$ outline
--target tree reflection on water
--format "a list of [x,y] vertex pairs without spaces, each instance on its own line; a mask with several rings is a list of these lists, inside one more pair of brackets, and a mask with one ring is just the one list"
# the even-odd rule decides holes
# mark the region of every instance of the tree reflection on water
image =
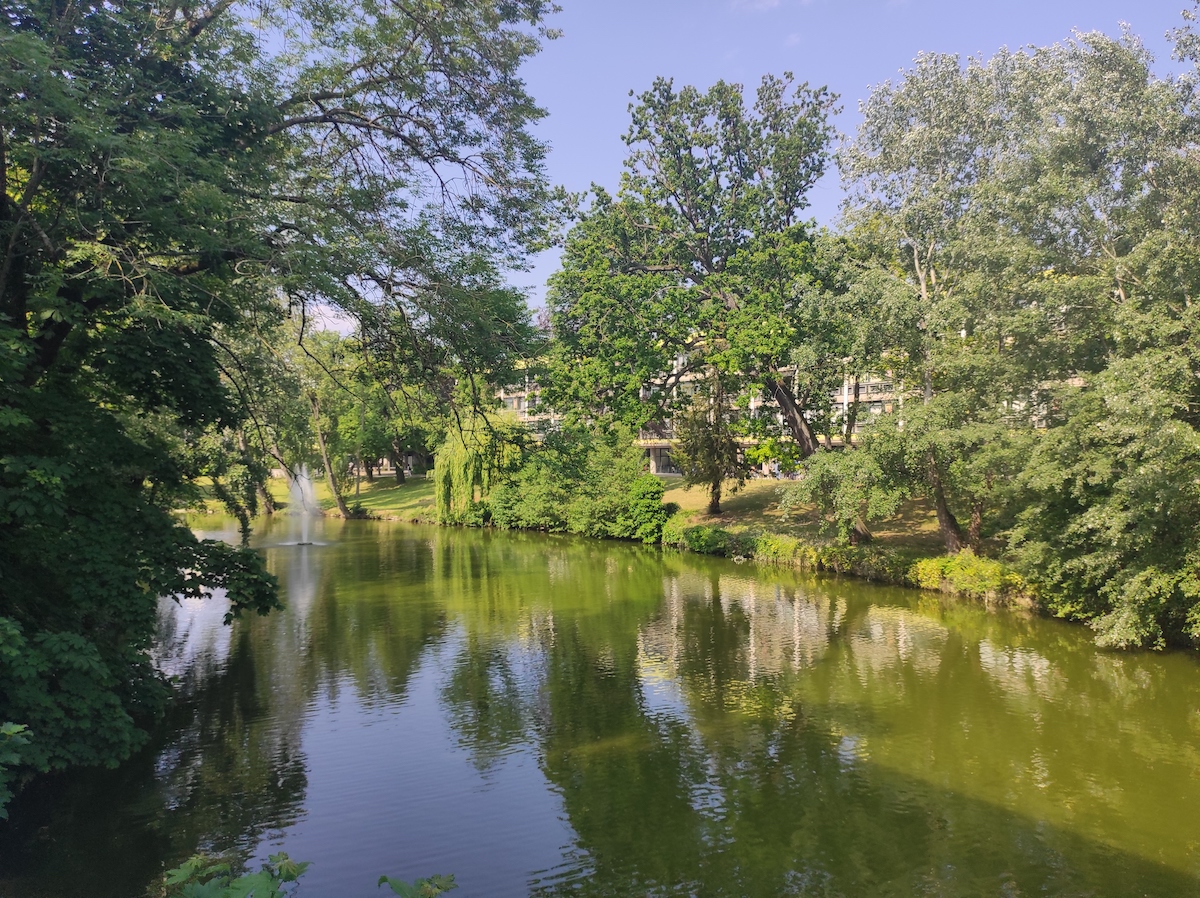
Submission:
[[[181,697],[150,749],[120,769],[43,782],[21,797],[3,840],[1,894],[75,895],[101,860],[108,875],[88,895],[140,895],[158,871],[200,850],[248,858],[267,844],[310,848],[315,894],[367,895],[379,873],[457,872],[465,894],[933,895],[1050,893],[1055,895],[1200,894],[1195,807],[1200,794],[1200,677],[1192,657],[1102,654],[1073,627],[909,593],[574,539],[351,524],[326,524],[325,547],[267,550],[289,598],[285,613],[220,628],[220,609],[168,608],[158,651],[163,667],[178,674]],[[513,844],[553,863],[513,857]]]

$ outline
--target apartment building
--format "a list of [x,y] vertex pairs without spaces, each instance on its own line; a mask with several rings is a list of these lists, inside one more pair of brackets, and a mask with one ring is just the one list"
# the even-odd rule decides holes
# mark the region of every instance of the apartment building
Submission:
[[[852,433],[846,433],[854,398],[854,377],[847,377],[839,390],[834,391],[829,398],[837,416],[835,424],[842,431],[831,436],[833,446],[843,445],[847,439],[852,441],[876,416],[898,412],[903,402],[901,390],[889,373],[859,375],[858,410]],[[505,386],[498,394],[501,405],[515,414],[518,420],[538,433],[557,426],[558,418],[541,404],[539,384],[527,377],[522,384]],[[640,433],[638,442],[646,452],[651,473],[676,474],[680,472],[671,459],[671,451],[676,441],[670,421],[649,423]],[[770,404],[755,396],[750,401],[751,412]],[[773,468],[766,463],[763,473],[770,474]]]

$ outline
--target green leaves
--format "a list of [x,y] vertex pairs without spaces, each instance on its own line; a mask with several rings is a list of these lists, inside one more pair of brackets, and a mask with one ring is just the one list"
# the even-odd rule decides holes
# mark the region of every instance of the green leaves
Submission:
[[[604,422],[590,427],[566,425],[535,440],[533,434],[513,429],[501,421],[482,444],[463,457],[459,434],[452,430],[437,457],[436,472],[440,504],[450,512],[443,521],[473,524],[489,523],[501,528],[575,533],[597,538],[635,539],[650,543],[657,542],[667,514],[662,502],[663,488],[657,477],[646,473],[646,456],[629,428]],[[503,438],[509,441],[505,464],[486,468],[490,441]],[[476,441],[465,428],[460,438]],[[466,487],[474,482],[473,499]]]
[[459,422],[450,428],[436,455],[435,469],[435,493],[438,518],[442,523],[483,522],[474,520],[473,515],[486,511],[486,507],[478,507],[504,475],[514,472],[520,466],[524,447],[533,438],[523,427],[502,416],[490,416],[480,413]]
[[443,893],[457,888],[453,875],[436,875],[428,878],[420,878],[411,883],[385,876],[379,878],[378,886],[387,885],[393,892],[403,898],[432,898]]
[[807,206],[807,191],[823,173],[828,160],[828,145],[833,133],[826,117],[834,110],[835,98],[824,88],[811,89],[806,83],[795,87],[792,74],[763,77],[752,107],[747,108],[742,86],[719,81],[704,94],[690,85],[677,90],[670,79],[660,78],[631,105],[631,126],[624,140],[631,148],[621,189],[622,196],[637,197],[658,215],[663,236],[677,244],[666,248],[693,258],[696,274],[718,272],[749,236],[782,230],[797,222],[797,214]]
[[[0,618],[0,685],[6,697],[5,713],[23,722],[30,731],[18,750],[20,768],[42,772],[72,764],[111,765],[145,741],[122,704],[118,677],[93,640],[69,631],[27,632],[12,618]],[[120,670],[122,677],[132,672]]]
[[[284,853],[272,854],[259,872],[235,876],[229,863],[198,855],[164,874],[163,881],[168,898],[283,898],[296,892],[286,888],[289,884],[296,883],[310,866],[310,862],[296,862]],[[378,881],[378,886],[388,885],[395,894],[408,898],[431,898],[456,888],[453,875],[437,875],[418,879],[412,883],[382,875]]]
[[680,385],[715,371],[728,382],[729,394],[766,392],[791,406],[785,421],[793,439],[809,453],[816,447],[806,410],[819,417],[828,377],[840,377],[840,360],[847,356],[845,318],[833,310],[846,287],[831,254],[819,253],[799,216],[807,205],[806,192],[827,167],[834,97],[825,89],[794,84],[790,75],[764,78],[751,105],[740,85],[718,82],[707,93],[660,78],[630,106],[632,123],[625,139],[630,149],[617,199],[598,190],[591,209],[567,237],[562,270],[552,278],[550,298],[555,339],[547,397],[556,407],[582,415],[611,415],[634,427],[661,420],[688,404]]
[[1173,365],[1161,359],[1146,366],[1124,362],[1097,378],[1094,385],[1063,397],[1065,421],[1039,439],[1021,477],[1028,506],[1020,515],[1013,533],[1015,557],[1043,594],[1050,610],[1063,616],[1094,621],[1100,643],[1116,646],[1162,646],[1168,642],[1199,639],[1200,573],[1200,432],[1177,403],[1193,388],[1190,376],[1171,376]]
[[726,480],[734,479],[740,486],[748,474],[748,466],[742,456],[735,424],[726,408],[720,384],[704,384],[694,393],[691,405],[676,412],[673,421],[676,442],[672,447],[672,458],[681,471],[685,485],[689,487],[699,485],[706,488],[710,493],[709,514],[719,514],[722,486]]
[[[879,422],[862,443],[888,481],[933,499],[948,549],[1007,535],[1011,552],[1051,612],[1092,622],[1103,645],[1159,647],[1175,641],[1196,644],[1200,571],[1196,551],[1200,358],[1195,341],[1197,273],[1196,229],[1196,84],[1193,78],[1158,78],[1144,47],[1128,32],[1117,39],[1084,33],[1065,43],[982,59],[924,55],[898,83],[877,87],[864,109],[864,125],[839,159],[851,192],[847,212],[858,239],[911,297],[908,334],[884,351],[896,375],[919,389],[896,420]],[[1190,24],[1175,36],[1185,59],[1194,43]]]
[[[242,7],[19,0],[5,6],[0,44],[0,548],[0,614],[13,654],[0,661],[4,718],[27,724],[34,735],[23,758],[32,770],[118,762],[143,738],[133,720],[148,720],[163,699],[148,657],[159,597],[228,592],[231,617],[274,608],[274,583],[255,554],[197,540],[170,513],[197,502],[200,479],[248,527],[264,469],[284,460],[307,462],[313,436],[342,436],[317,409],[315,429],[305,420],[324,398],[271,356],[274,330],[289,311],[335,308],[362,324],[355,348],[370,359],[387,395],[428,389],[440,411],[456,381],[503,380],[530,351],[534,336],[521,294],[505,287],[502,271],[551,236],[562,199],[544,180],[545,147],[529,130],[543,114],[523,88],[519,67],[539,46],[552,5],[538,0],[284,3],[257,8],[253,22]],[[334,446],[330,473],[346,459]],[[90,683],[72,664],[90,664]],[[295,396],[305,400],[297,423]]]
[[29,741],[28,727],[10,722],[4,722],[0,727],[0,820],[8,820],[7,806],[13,795],[12,786],[15,770],[22,762],[22,749]]
[[882,467],[878,458],[869,451],[846,450],[841,452],[823,452],[813,456],[804,463],[799,481],[784,487],[779,508],[786,515],[790,514],[797,505],[814,504],[822,513],[826,527],[836,535],[839,543],[850,544],[869,536],[868,522],[887,518],[895,514],[908,494],[904,483]]
[[171,898],[257,898],[280,898],[291,893],[284,888],[287,884],[296,882],[310,866],[310,862],[295,862],[284,853],[271,855],[260,871],[234,877],[230,863],[201,856],[196,856],[164,874],[163,881]]

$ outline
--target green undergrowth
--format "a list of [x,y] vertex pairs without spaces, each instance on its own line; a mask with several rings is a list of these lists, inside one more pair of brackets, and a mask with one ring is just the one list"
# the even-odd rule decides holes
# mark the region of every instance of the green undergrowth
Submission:
[[976,555],[968,549],[958,554],[920,559],[913,564],[906,575],[913,586],[937,590],[989,601],[1033,602],[1033,589],[1020,575],[1000,561]]
[[1020,604],[1033,604],[1031,586],[1001,561],[976,555],[968,550],[952,556],[923,557],[917,553],[874,545],[858,546],[815,542],[791,535],[697,523],[693,512],[679,512],[669,518],[663,528],[662,543],[664,547],[808,571],[850,575],[874,582],[933,590],[990,602]]

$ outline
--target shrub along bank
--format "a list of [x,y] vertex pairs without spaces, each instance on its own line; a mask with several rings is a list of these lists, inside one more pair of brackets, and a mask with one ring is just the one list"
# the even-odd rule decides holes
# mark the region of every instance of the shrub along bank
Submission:
[[806,571],[852,575],[874,582],[935,590],[992,603],[1035,605],[1036,599],[1030,586],[1017,574],[1000,561],[976,555],[969,549],[952,556],[922,557],[912,552],[875,545],[855,546],[836,543],[820,544],[795,536],[769,532],[733,530],[710,524],[696,523],[694,512],[676,512],[663,525],[661,543],[666,547],[760,563],[791,567]]

